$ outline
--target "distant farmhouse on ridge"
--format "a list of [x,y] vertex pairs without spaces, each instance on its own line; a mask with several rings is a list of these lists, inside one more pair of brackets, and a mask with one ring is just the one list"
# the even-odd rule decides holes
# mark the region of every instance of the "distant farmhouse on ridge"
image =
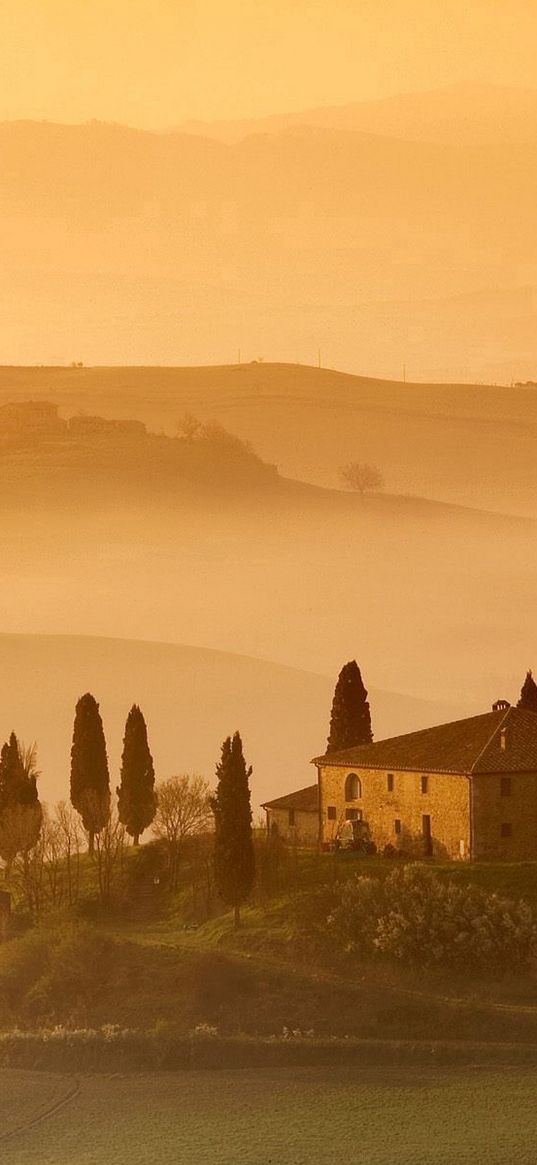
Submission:
[[378,852],[405,852],[409,854],[461,860],[528,860],[537,858],[537,713],[499,701],[485,714],[317,757],[318,784],[266,803],[268,829],[297,844],[317,844],[325,848],[368,836]]

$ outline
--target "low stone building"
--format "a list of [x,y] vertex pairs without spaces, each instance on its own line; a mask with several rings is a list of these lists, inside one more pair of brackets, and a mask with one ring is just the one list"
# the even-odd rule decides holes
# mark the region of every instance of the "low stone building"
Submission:
[[266,813],[268,834],[280,836],[287,844],[303,846],[317,846],[319,839],[319,796],[318,785],[315,784],[265,803],[262,807]]
[[[380,852],[387,846],[410,853],[457,859],[492,860],[537,860],[537,714],[499,701],[489,713],[315,758],[318,773],[319,841],[327,847],[337,840],[353,821],[365,827]],[[271,804],[284,805],[285,797]]]
[[0,405],[0,444],[6,444],[33,443],[44,440],[63,438],[66,432],[67,426],[66,422],[59,417],[57,404],[45,401],[22,401]]

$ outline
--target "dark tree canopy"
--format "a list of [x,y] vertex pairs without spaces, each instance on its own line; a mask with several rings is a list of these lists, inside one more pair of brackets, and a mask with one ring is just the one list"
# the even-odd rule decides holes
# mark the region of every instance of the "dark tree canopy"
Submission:
[[373,738],[371,724],[370,706],[367,700],[367,693],[356,661],[350,661],[343,666],[336,685],[332,707],[327,753],[335,752],[371,742]]
[[109,774],[105,738],[98,704],[91,694],[87,692],[78,702],[76,706],[71,755],[71,771],[70,790],[72,806],[79,812],[85,829],[89,836],[89,850],[93,852],[95,834],[101,831],[108,821],[110,812],[110,797]]
[[119,818],[136,846],[143,831],[150,826],[156,813],[157,800],[154,787],[155,779],[153,760],[149,747],[146,726],[143,714],[137,705],[133,705],[128,715],[126,723],[121,764],[120,785],[117,790]]
[[14,732],[12,732],[8,741],[3,745],[0,755],[0,855],[9,866],[18,853],[26,853],[37,843],[42,825],[42,810],[38,795],[37,784],[37,773],[34,766],[35,756],[35,748],[23,750]]
[[217,767],[218,786],[212,804],[215,821],[215,879],[220,896],[227,905],[234,907],[236,926],[240,920],[240,907],[249,897],[255,879],[255,862],[252,831],[252,817],[250,801],[249,778],[253,770],[246,766],[240,734],[236,732],[233,738],[229,737],[223,742],[221,759]]
[[521,694],[517,706],[523,709],[537,712],[537,685],[533,677],[531,669],[527,673],[524,683],[521,690]]

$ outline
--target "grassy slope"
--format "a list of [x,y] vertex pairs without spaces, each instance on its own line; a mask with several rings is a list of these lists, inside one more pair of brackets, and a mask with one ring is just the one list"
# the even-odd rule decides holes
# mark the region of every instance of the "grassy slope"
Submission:
[[[53,919],[42,932],[12,942],[0,952],[0,983],[4,1026],[65,1023],[80,1027],[97,1027],[110,1023],[133,1029],[187,1032],[200,1024],[213,1024],[221,1034],[280,1035],[284,1027],[321,1037],[347,1035],[363,1039],[492,1041],[537,1044],[537,1007],[534,975],[478,979],[439,970],[420,971],[386,964],[362,964],[325,946],[312,948],[304,933],[304,888],[337,875],[349,876],[356,872],[384,876],[391,866],[378,860],[351,859],[332,866],[332,859],[305,857],[300,860],[294,892],[244,908],[242,929],[234,931],[229,913],[214,917],[194,930],[183,928],[194,919],[191,890],[187,884],[170,909],[148,901],[127,919],[103,918],[73,940],[69,925],[58,932]],[[515,898],[521,893],[537,907],[537,865],[438,867],[441,877],[466,878]]]

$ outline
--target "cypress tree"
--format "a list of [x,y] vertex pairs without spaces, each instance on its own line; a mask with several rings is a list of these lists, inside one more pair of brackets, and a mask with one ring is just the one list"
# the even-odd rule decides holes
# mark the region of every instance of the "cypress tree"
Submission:
[[35,748],[30,749],[25,753],[13,731],[8,741],[3,745],[0,755],[0,854],[6,863],[6,873],[8,874],[11,863],[18,853],[26,854],[37,843],[42,825],[42,808],[39,800],[37,786],[37,773],[34,766],[35,758]]
[[517,707],[535,712],[537,712],[537,685],[533,677],[531,668],[527,673],[521,692],[520,698],[518,702]]
[[371,724],[370,706],[367,700],[367,693],[356,661],[351,661],[344,665],[339,675],[335,690],[332,707],[327,753],[331,753],[351,748],[361,744],[371,743],[373,739]]
[[152,756],[149,748],[145,720],[138,705],[133,705],[128,715],[126,723],[121,764],[120,785],[117,790],[119,819],[133,839],[134,845],[138,845],[140,835],[153,821],[157,805],[157,798],[154,790],[155,776]]
[[109,818],[110,810],[110,797],[109,774],[105,738],[98,704],[90,693],[86,693],[78,702],[76,706],[71,755],[71,768],[70,789],[71,803],[81,816],[84,828],[88,834],[89,852],[94,853],[94,837],[105,825]]
[[253,769],[246,766],[240,734],[236,732],[233,738],[229,737],[223,742],[221,758],[216,770],[218,781],[216,794],[211,803],[215,820],[215,844],[214,857],[216,886],[221,897],[226,904],[234,908],[235,926],[240,926],[240,907],[249,897],[255,879],[255,860],[253,843],[249,780]]

